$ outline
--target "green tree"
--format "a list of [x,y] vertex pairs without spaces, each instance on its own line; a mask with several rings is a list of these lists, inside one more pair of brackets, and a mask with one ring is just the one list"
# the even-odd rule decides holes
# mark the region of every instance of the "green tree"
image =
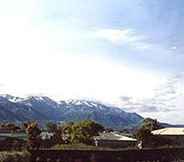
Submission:
[[20,130],[21,128],[15,124],[13,123],[4,123],[6,124],[1,124],[0,127],[4,129],[7,129],[13,132],[14,133]]
[[141,126],[141,128],[143,128],[147,129],[151,131],[163,128],[161,124],[162,123],[159,123],[156,119],[146,118],[145,118],[142,123]]
[[57,124],[50,122],[49,121],[46,125],[48,132],[53,132],[53,133],[57,131]]
[[39,128],[37,123],[35,122],[34,122],[27,124],[27,126],[26,131],[28,135],[28,146],[32,149],[36,149],[34,148],[38,149],[40,147],[41,137],[40,139],[41,130]]
[[152,136],[151,131],[150,130],[143,127],[139,129],[138,130],[136,133],[136,138],[141,141],[145,141],[146,140],[151,136]]
[[93,121],[89,120],[85,120],[80,122],[74,123],[70,122],[62,126],[62,131],[60,131],[62,134],[62,138],[65,144],[66,143],[75,144],[82,143],[87,144],[91,144],[93,140],[93,137],[98,135],[98,133],[104,130],[104,127],[97,123]]
[[140,141],[142,141],[143,145],[146,146],[152,146],[158,143],[157,141],[159,140],[157,139],[153,136],[151,132],[154,130],[163,128],[161,124],[155,119],[147,118],[145,118],[136,132],[135,137],[136,135],[136,138]]
[[80,130],[77,124],[72,122],[68,122],[70,123],[66,123],[62,125],[58,128],[58,137],[62,138],[60,140],[61,143],[69,144],[68,143],[72,144],[77,143],[78,143],[78,139],[80,135],[80,131],[78,130]]

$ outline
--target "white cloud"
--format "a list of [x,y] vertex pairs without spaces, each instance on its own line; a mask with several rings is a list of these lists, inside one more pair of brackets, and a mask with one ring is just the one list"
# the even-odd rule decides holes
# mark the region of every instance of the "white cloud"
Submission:
[[[85,58],[70,57],[59,55],[55,57],[50,55],[45,57],[36,57],[37,61],[33,62],[33,58],[29,59],[32,64],[26,63],[28,64],[19,69],[16,65],[17,64],[21,65],[25,60],[21,60],[15,59],[16,62],[11,64],[12,66],[8,67],[3,73],[1,70],[1,75],[3,83],[6,84],[5,91],[9,93],[18,95],[33,94],[46,94],[60,98],[84,98],[82,97],[92,98],[106,102],[114,103],[118,97],[122,95],[134,96],[139,98],[152,95],[153,90],[159,83],[159,77],[151,76],[150,74],[144,73],[138,71],[132,70],[124,65],[120,65],[114,64],[103,59],[89,57]],[[142,80],[138,80],[139,76]]]
[[176,50],[178,48],[175,46],[170,47],[171,50]]
[[[162,76],[149,71],[143,70],[133,69],[123,64],[118,64],[106,58],[100,57],[95,53],[88,49],[83,53],[76,50],[82,43],[82,48],[87,44],[84,39],[94,37],[98,39],[106,40],[116,45],[124,45],[141,50],[149,49],[155,47],[155,45],[148,43],[146,37],[131,29],[101,29],[90,32],[90,30],[84,31],[78,29],[76,30],[70,28],[59,22],[52,24],[43,20],[37,21],[38,18],[43,16],[39,0],[16,0],[18,1],[10,0],[4,1],[0,0],[0,74],[1,78],[0,83],[0,93],[9,93],[13,95],[22,96],[32,94],[43,94],[58,98],[81,98],[85,97],[111,103],[119,104],[119,96],[129,96],[137,99],[150,98],[154,96],[154,89],[160,85]],[[171,112],[169,112],[169,119],[164,113],[157,112],[149,114],[164,120],[171,119]],[[137,100],[129,101],[127,97],[123,97],[129,102],[137,103]],[[141,103],[135,106],[140,106]],[[183,119],[179,118],[178,121]],[[180,111],[182,108],[180,105]],[[176,112],[175,114],[180,114]],[[146,116],[147,114],[142,114]]]
[[140,114],[144,117],[150,117],[154,119],[158,119],[161,123],[162,122],[173,124],[183,124],[183,115],[184,111],[182,110],[174,110],[176,111],[161,112],[144,113],[142,113]]
[[[13,3],[17,8],[11,7],[9,12],[5,9],[0,12],[0,66],[0,73],[1,77],[0,84],[4,85],[0,89],[0,93],[8,93],[20,96],[31,94],[44,94],[58,98],[81,98],[85,97],[113,103],[117,103],[120,95],[132,96],[140,98],[152,96],[153,95],[153,91],[160,83],[160,75],[153,75],[146,71],[140,71],[136,69],[132,69],[124,64],[118,64],[106,58],[97,56],[99,53],[93,53],[90,49],[87,51],[87,55],[83,53],[77,53],[73,48],[84,36],[86,31],[71,31],[65,26],[58,24],[50,24],[46,22],[38,23],[35,20],[34,6],[38,6],[35,1],[29,1],[28,6],[25,1],[19,0],[17,6]],[[118,31],[110,30],[104,30],[99,33],[97,32],[98,35],[116,43],[124,39],[126,43],[135,44],[144,46],[145,45],[137,42],[143,39],[143,37],[138,36],[131,30]],[[108,37],[106,38],[106,33]]]
[[157,118],[161,121],[165,122],[169,122],[175,124],[182,124],[183,122],[183,115],[184,109],[183,111],[184,103],[184,73],[181,73],[177,75],[171,75],[159,86],[157,88],[153,97],[149,99],[137,100],[133,98],[128,98],[128,103],[126,98],[120,98],[122,99],[121,106],[127,110],[132,112],[137,112],[145,117]]
[[116,45],[128,45],[135,48],[144,50],[147,49],[151,48],[151,44],[147,43],[146,40],[145,36],[140,35],[135,32],[134,30],[130,29],[100,29],[95,32],[95,37],[109,41]]

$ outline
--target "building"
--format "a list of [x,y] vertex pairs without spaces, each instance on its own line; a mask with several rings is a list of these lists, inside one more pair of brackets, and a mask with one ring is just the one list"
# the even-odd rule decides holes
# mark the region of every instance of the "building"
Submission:
[[114,132],[110,132],[108,133],[100,133],[100,135],[95,137],[94,140],[96,146],[105,147],[116,148],[120,148],[135,147],[137,142],[137,140],[136,139],[121,135]]
[[165,128],[152,131],[152,134],[155,136],[161,137],[161,138],[165,139],[166,144],[171,145],[175,145],[184,146],[184,128],[174,128],[170,127],[172,128]]
[[46,132],[41,132],[40,136],[42,140],[50,140],[54,135],[54,133]]

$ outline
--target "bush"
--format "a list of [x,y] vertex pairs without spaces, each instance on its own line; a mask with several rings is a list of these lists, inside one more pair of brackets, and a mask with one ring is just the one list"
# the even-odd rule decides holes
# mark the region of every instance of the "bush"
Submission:
[[30,153],[26,152],[19,152],[11,151],[13,152],[8,152],[2,151],[4,152],[0,152],[0,162],[29,162],[30,160]]
[[91,120],[84,120],[79,122],[73,123],[71,122],[64,125],[60,128],[61,130],[59,131],[62,137],[61,137],[64,141],[64,143],[71,144],[79,144],[81,143],[86,144],[88,145],[93,143],[93,137],[99,135],[99,131],[100,132],[104,131],[104,127],[101,125]]
[[67,149],[71,150],[75,149],[73,150],[79,150],[77,149],[81,150],[96,149],[96,146],[93,146],[80,143],[81,144],[58,144],[52,147],[53,149],[60,150],[66,150],[64,149],[68,150]]

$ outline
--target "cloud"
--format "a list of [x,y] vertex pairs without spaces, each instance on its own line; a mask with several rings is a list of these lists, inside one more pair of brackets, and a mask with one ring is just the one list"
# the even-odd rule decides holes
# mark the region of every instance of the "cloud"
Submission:
[[131,112],[143,113],[147,113],[158,112],[161,110],[157,107],[158,106],[152,105],[151,104],[146,102],[143,100],[136,100],[135,98],[131,97],[132,98],[124,96],[119,98],[121,99],[121,104],[120,108],[121,106],[123,110]]
[[[109,102],[111,103],[115,103],[117,98],[122,95],[128,96],[145,97],[152,95],[153,89],[160,83],[160,75],[154,75],[147,71],[135,69],[123,64],[118,64],[107,58],[108,57],[98,57],[99,50],[98,48],[95,53],[92,48],[88,48],[88,44],[94,44],[86,41],[91,33],[91,29],[74,29],[72,25],[69,27],[63,23],[49,22],[43,20],[38,22],[35,19],[35,14],[38,15],[39,10],[34,13],[33,7],[38,5],[35,0],[27,4],[24,0],[19,0],[17,5],[13,3],[16,7],[11,9],[11,13],[5,10],[0,10],[0,18],[1,22],[0,31],[0,42],[1,46],[0,50],[1,62],[0,66],[1,82],[6,86],[1,89],[1,93],[8,93],[20,96],[30,94],[40,94],[40,93],[53,96],[59,98],[78,98],[87,97]],[[139,48],[147,48],[148,44],[145,43],[145,37],[138,34],[133,30],[129,29],[125,30],[105,29],[95,31],[95,37],[99,39],[104,39],[112,42],[116,44],[125,44]],[[76,50],[80,48],[87,50]],[[0,9],[5,8],[0,5]],[[7,8],[9,3],[7,3]]]
[[[81,29],[74,29],[63,24],[44,21],[36,22],[32,7],[37,4],[35,1],[29,5],[20,0],[16,6],[14,10],[12,9],[10,13],[5,10],[4,11],[0,10],[0,18],[1,22],[0,31],[0,42],[1,46],[0,51],[1,62],[0,66],[1,82],[5,87],[1,89],[1,93],[8,93],[19,96],[30,94],[40,94],[40,93],[60,98],[80,98],[84,97],[93,98],[104,101],[104,100],[112,103],[115,99],[124,94],[126,95],[147,96],[152,95],[152,90],[158,83],[160,79],[159,75],[154,76],[148,72],[139,71],[138,69],[133,69],[126,65],[122,64],[118,64],[107,58],[98,56],[98,51],[95,53],[92,48],[88,48],[88,44],[93,44],[86,41],[88,35],[88,31],[86,37],[86,32]],[[128,30],[123,32],[128,42],[134,42],[138,39],[134,37],[128,39],[128,35],[133,32]],[[135,80],[139,77],[138,76],[144,80]],[[86,50],[77,50],[80,48],[85,49]],[[140,88],[144,86],[144,91]],[[3,8],[0,4],[0,9]]]
[[127,45],[138,49],[142,49],[142,50],[151,48],[152,45],[146,42],[146,37],[142,35],[138,34],[132,29],[100,29],[95,32],[95,36],[100,39],[102,39],[110,42],[116,45]]
[[169,49],[174,50],[178,49],[177,48],[176,46],[173,46]]
[[182,72],[181,74],[172,76],[170,76],[159,86],[155,89],[153,97],[148,99],[137,100],[133,98],[125,97],[121,97],[122,102],[122,106],[128,110],[129,111],[135,111],[139,113],[141,113],[164,112],[176,111],[177,110],[179,111],[183,109],[184,103],[183,105],[184,95],[184,85],[183,83],[184,79],[184,75]]
[[159,120],[164,122],[168,122],[168,121],[174,124],[182,124],[183,122],[183,115],[184,109],[183,111],[184,103],[184,73],[181,73],[177,75],[170,75],[165,82],[160,85],[156,90],[155,88],[155,95],[151,98],[147,99],[137,100],[134,98],[132,98],[124,96],[120,98],[122,100],[121,105],[122,108],[127,111],[141,113],[139,114],[145,117],[150,117],[159,119]]
[[153,112],[149,113],[149,112],[142,113],[140,114],[144,117],[149,117],[157,119],[162,122],[173,124],[183,124],[183,117],[184,111],[182,110],[175,110],[175,111],[159,112]]
[[132,100],[132,97],[125,96],[121,96],[120,99],[123,101],[128,102]]

